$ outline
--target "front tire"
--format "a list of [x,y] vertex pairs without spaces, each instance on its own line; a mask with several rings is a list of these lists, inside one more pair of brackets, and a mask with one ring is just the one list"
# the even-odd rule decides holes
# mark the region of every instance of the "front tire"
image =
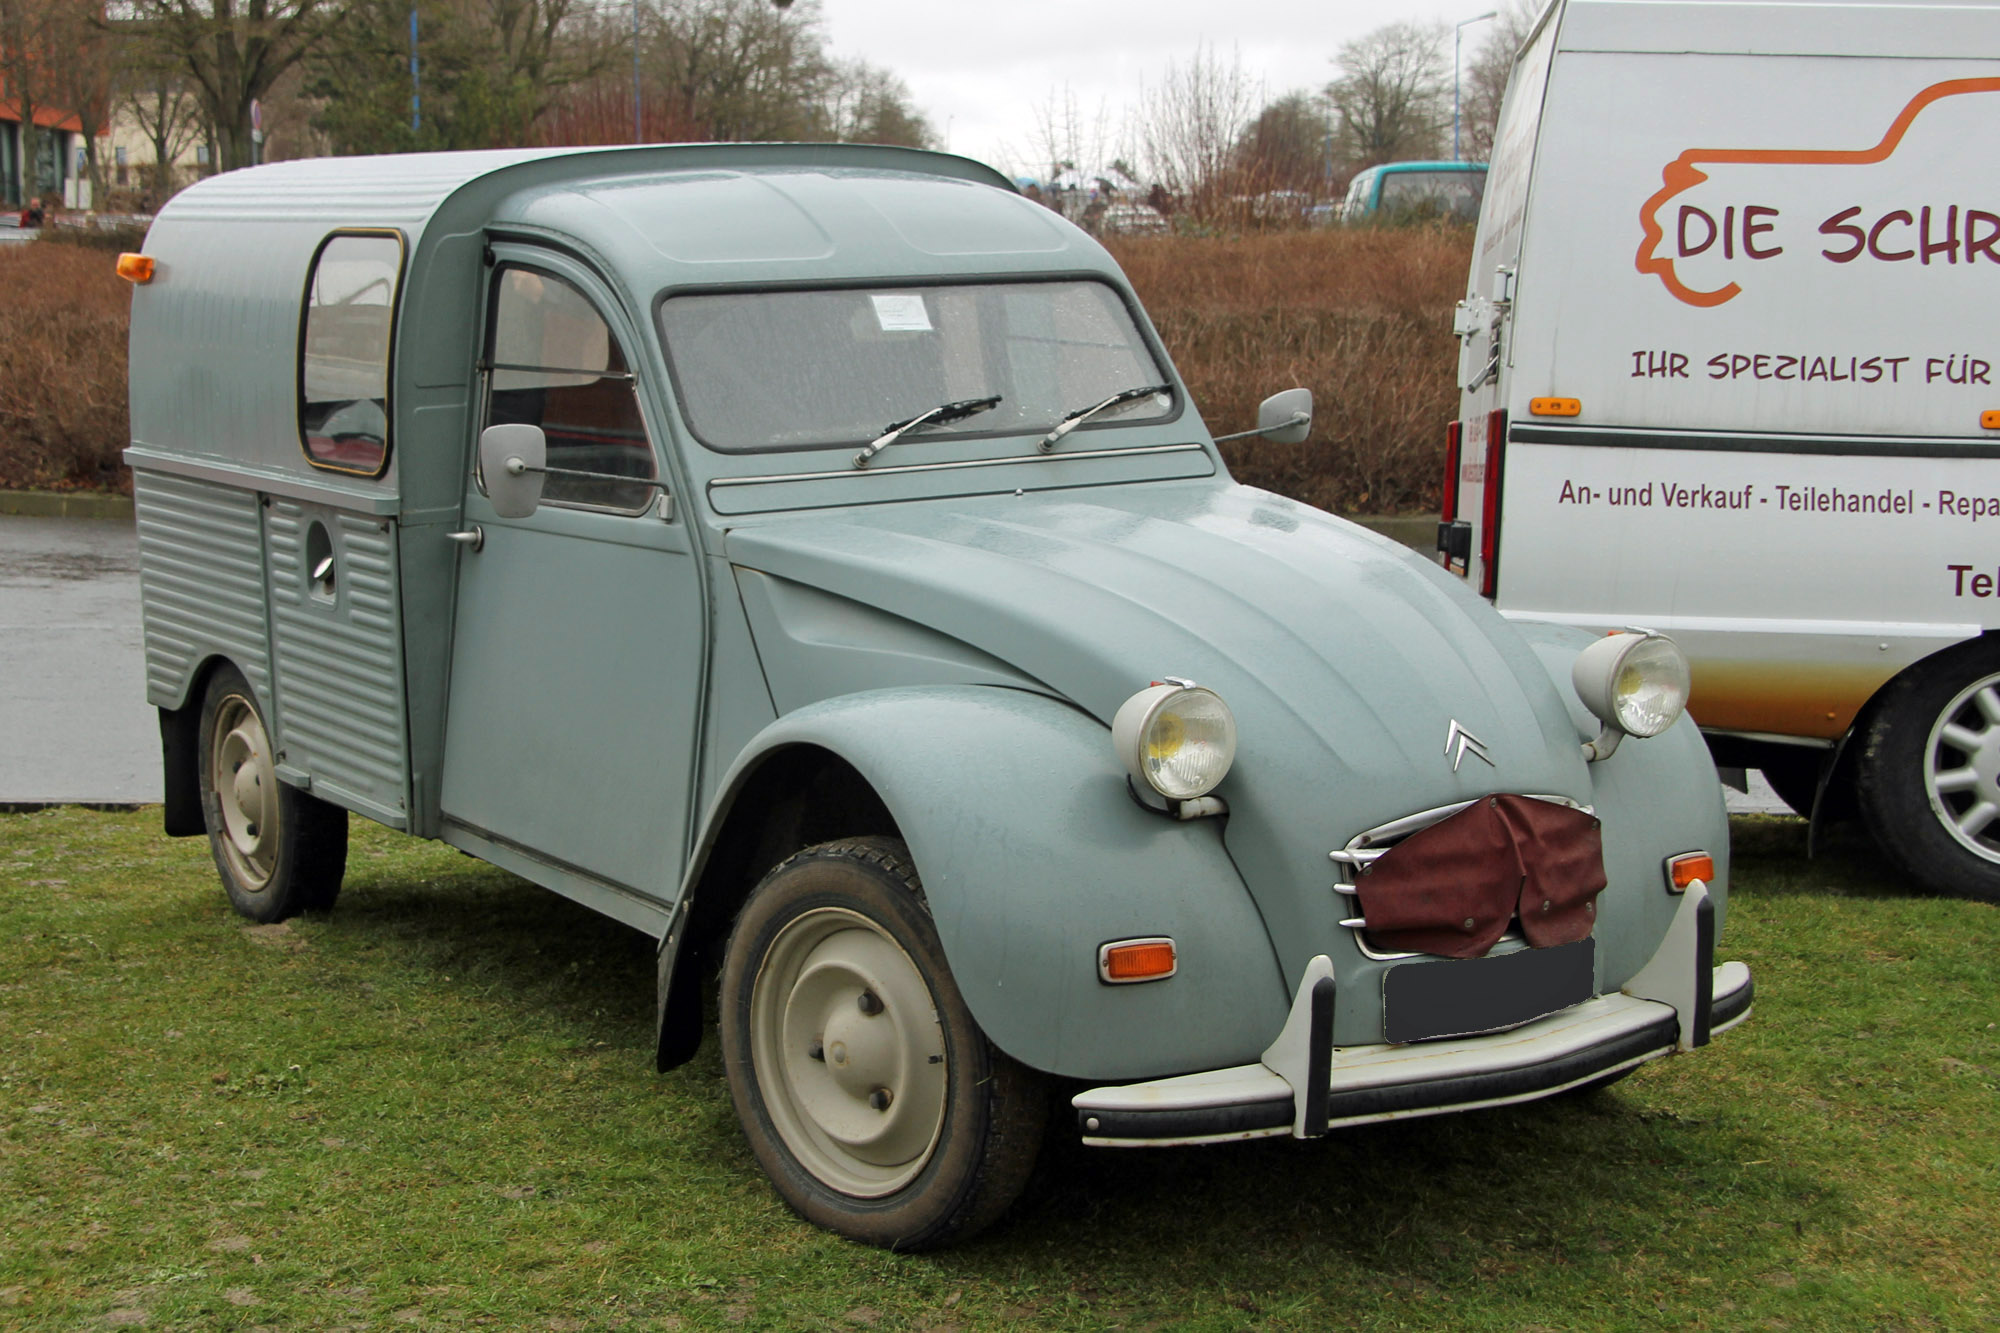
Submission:
[[861,838],[826,843],[799,853],[778,866],[752,891],[728,942],[721,983],[720,1026],[730,1091],[750,1146],[786,1203],[808,1220],[861,1242],[900,1250],[935,1248],[967,1238],[1000,1217],[1024,1188],[1041,1143],[1046,1107],[1040,1077],[993,1048],[979,1029],[953,981],[906,848],[893,838]]
[[198,739],[200,799],[212,854],[232,906],[243,916],[264,923],[278,922],[301,912],[330,910],[339,894],[347,850],[346,812],[278,780],[268,729],[248,683],[234,667],[223,667],[212,676],[204,697]]
[[1863,735],[1857,788],[1863,817],[1879,845],[1927,888],[1946,895],[2000,903],[2000,643],[1982,638],[1950,649],[1893,683]]

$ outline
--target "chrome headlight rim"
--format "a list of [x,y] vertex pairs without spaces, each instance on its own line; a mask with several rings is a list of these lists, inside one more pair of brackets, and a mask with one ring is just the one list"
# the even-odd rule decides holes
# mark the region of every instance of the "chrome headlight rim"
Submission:
[[[1114,750],[1136,785],[1172,802],[1198,801],[1216,790],[1232,770],[1237,746],[1237,729],[1232,710],[1216,691],[1181,678],[1170,678],[1133,694],[1120,706],[1112,725]],[[1158,755],[1164,747],[1161,740],[1162,722],[1174,716],[1177,705],[1184,709],[1206,710],[1205,723],[1220,726],[1220,740],[1209,742],[1221,757],[1210,756],[1205,772],[1190,781],[1176,782],[1174,770],[1162,762],[1149,762],[1149,754]]]
[[[1691,684],[1691,671],[1684,653],[1670,637],[1651,631],[1637,629],[1610,633],[1581,651],[1572,665],[1572,682],[1583,705],[1611,731],[1643,740],[1667,732],[1685,715]],[[1664,704],[1657,695],[1649,705],[1642,696],[1648,688],[1665,693]]]

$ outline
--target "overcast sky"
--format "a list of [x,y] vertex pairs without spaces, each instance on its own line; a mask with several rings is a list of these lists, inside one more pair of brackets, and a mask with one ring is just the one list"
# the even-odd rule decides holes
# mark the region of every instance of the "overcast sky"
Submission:
[[[1272,98],[1294,90],[1318,91],[1334,77],[1331,58],[1341,43],[1393,21],[1412,19],[1457,22],[1496,7],[1491,0],[1149,0],[1014,0],[976,6],[961,0],[822,0],[823,19],[835,55],[860,57],[899,74],[950,150],[1002,167],[1033,171],[1037,110],[1068,89],[1088,122],[1103,107],[1115,154],[1127,110],[1138,105],[1142,86],[1157,85],[1171,62],[1185,65],[1204,41],[1226,58],[1237,53],[1246,74]],[[1474,24],[1463,32],[1468,59],[1487,24]]]

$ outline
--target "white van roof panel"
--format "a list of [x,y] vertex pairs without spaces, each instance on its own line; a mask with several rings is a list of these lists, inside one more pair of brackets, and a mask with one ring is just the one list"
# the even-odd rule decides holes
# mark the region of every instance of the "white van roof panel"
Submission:
[[2000,50],[2000,5],[1984,0],[1760,0],[1570,0],[1559,36],[1560,51],[1672,54],[1676,53],[1935,58],[1940,51],[1974,52]]

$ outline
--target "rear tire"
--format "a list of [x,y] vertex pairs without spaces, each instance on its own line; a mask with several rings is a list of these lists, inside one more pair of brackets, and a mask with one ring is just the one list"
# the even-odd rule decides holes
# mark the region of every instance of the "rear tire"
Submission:
[[347,812],[278,780],[269,732],[248,683],[236,668],[224,666],[213,675],[205,693],[198,734],[200,800],[212,854],[231,904],[240,915],[265,923],[281,921],[300,912],[330,910],[340,890],[347,850]]
[[752,1151],[786,1203],[807,1220],[864,1243],[900,1250],[935,1248],[963,1240],[999,1218],[1025,1187],[1047,1123],[1042,1078],[993,1048],[974,1021],[951,975],[906,848],[894,839],[870,837],[831,842],[802,851],[774,869],[752,893],[729,938],[721,980],[720,1029],[731,1095]]
[[1982,638],[1947,650],[1892,683],[1861,737],[1857,787],[1862,816],[1882,849],[1926,888],[1947,895],[2000,903],[2000,642]]

